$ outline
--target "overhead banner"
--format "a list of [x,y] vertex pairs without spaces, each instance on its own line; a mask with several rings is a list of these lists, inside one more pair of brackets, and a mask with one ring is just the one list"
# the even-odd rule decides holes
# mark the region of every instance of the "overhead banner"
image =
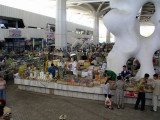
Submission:
[[55,38],[55,33],[53,32],[46,32],[46,38],[50,40],[54,40]]
[[19,30],[9,30],[9,37],[21,37],[22,35],[21,36],[21,31]]

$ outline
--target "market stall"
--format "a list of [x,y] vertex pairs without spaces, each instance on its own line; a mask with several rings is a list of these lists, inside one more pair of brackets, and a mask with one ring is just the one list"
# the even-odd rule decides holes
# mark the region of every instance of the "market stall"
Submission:
[[[18,84],[18,88],[24,90],[38,92],[50,94],[60,95],[74,97],[90,99],[97,100],[103,100],[105,99],[103,93],[103,86],[105,82],[108,78],[110,76],[105,76],[104,73],[104,65],[100,66],[91,66],[89,62],[84,60],[74,61],[64,61],[64,59],[61,59],[61,55],[60,57],[53,57],[57,59],[43,61],[37,60],[35,62],[28,64],[26,63],[19,67],[19,70],[17,74],[15,74],[15,84]],[[135,104],[139,83],[139,81],[134,78],[131,78],[129,83],[126,83],[125,88],[125,103]],[[146,94],[147,98],[146,102],[147,105],[151,105],[152,97],[152,92],[151,85],[152,81],[151,79],[147,81],[146,86]],[[48,68],[50,68],[52,63],[55,65],[56,69],[55,73],[55,77],[54,77],[48,72]],[[114,83],[115,85],[115,81],[110,81],[110,83],[112,91],[112,95],[114,96],[115,88]],[[159,104],[160,106],[160,102],[159,100]]]

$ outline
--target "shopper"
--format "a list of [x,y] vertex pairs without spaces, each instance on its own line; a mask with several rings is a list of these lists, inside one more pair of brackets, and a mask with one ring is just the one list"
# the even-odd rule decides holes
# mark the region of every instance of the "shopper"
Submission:
[[122,80],[121,76],[118,76],[117,79],[118,80],[115,85],[116,89],[115,96],[115,102],[117,105],[117,109],[120,109],[120,105],[123,110],[124,108],[124,89],[123,91],[125,84],[123,80]]
[[55,67],[53,63],[52,63],[50,68],[48,68],[48,71],[51,75],[52,73],[52,75],[54,79],[56,72],[56,68],[57,70],[56,65]]
[[5,119],[10,120],[11,120],[12,117],[11,110],[10,108],[6,106],[6,104],[5,100],[1,99],[0,100],[0,108],[4,109],[3,110],[3,114]]
[[124,81],[129,82],[129,78],[131,75],[130,71],[128,70],[127,69],[125,64],[123,67],[123,71],[121,72],[121,76]]
[[93,65],[97,66],[97,61],[94,59],[91,63],[91,65]]
[[4,112],[4,111],[2,107],[0,107],[0,120],[5,120],[4,118],[4,114],[3,116]]
[[105,75],[103,76],[109,76],[107,77],[114,81],[116,80],[117,75],[115,74],[116,73],[110,70],[105,70]]
[[144,78],[140,79],[140,83],[138,93],[139,91],[138,96],[135,106],[136,111],[138,108],[138,106],[141,100],[141,111],[144,111],[145,109],[145,85],[149,77],[149,74],[146,73],[144,76]]
[[4,76],[4,72],[2,70],[0,66],[0,76],[4,77],[2,76]]
[[[108,97],[110,99],[111,105],[110,104],[109,109],[113,109],[112,106],[112,99],[110,87],[110,80],[112,79],[107,79],[103,88],[104,88],[105,99],[106,98]],[[107,108],[106,104],[105,107]]]
[[1,98],[5,100],[6,100],[6,81],[2,78],[4,77],[0,76],[0,100]]
[[7,59],[7,57],[5,56],[2,61],[2,63],[5,63]]
[[154,109],[150,110],[156,112],[157,111],[158,101],[158,97],[160,97],[160,80],[158,78],[158,74],[154,74],[153,76],[154,80],[152,84],[153,90],[153,100],[152,98],[153,104],[153,108]]

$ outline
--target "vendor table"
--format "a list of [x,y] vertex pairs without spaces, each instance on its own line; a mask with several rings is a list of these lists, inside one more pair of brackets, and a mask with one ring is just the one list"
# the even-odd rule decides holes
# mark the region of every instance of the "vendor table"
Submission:
[[[53,82],[47,82],[35,80],[17,79],[16,77],[14,80],[14,83],[18,85],[18,89],[23,90],[37,92],[47,94],[51,94],[65,96],[79,98],[87,99],[96,100],[104,101],[105,99],[103,92],[104,92],[103,88],[101,87],[90,87],[78,86],[66,85],[60,84]],[[146,93],[146,105],[152,105],[152,93]],[[125,97],[125,103],[131,104],[135,104],[137,98],[131,97]],[[111,95],[112,93],[112,95],[114,99],[115,90],[112,90]],[[158,106],[160,106],[160,98],[159,96],[158,102]],[[123,93],[125,94],[128,92],[126,91]]]

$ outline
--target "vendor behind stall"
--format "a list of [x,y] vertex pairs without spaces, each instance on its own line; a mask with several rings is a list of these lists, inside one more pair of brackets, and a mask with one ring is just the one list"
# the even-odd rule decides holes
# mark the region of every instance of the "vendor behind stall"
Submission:
[[56,66],[55,67],[53,63],[52,63],[50,68],[48,68],[48,71],[51,75],[52,73],[53,79],[55,77],[56,69],[57,69]]
[[104,76],[109,76],[107,77],[111,79],[111,80],[115,81],[117,76],[118,75],[114,74],[116,73],[110,70],[105,70]]
[[129,78],[131,75],[130,71],[128,70],[127,69],[125,64],[123,67],[123,71],[121,72],[121,76],[124,81],[129,82]]

